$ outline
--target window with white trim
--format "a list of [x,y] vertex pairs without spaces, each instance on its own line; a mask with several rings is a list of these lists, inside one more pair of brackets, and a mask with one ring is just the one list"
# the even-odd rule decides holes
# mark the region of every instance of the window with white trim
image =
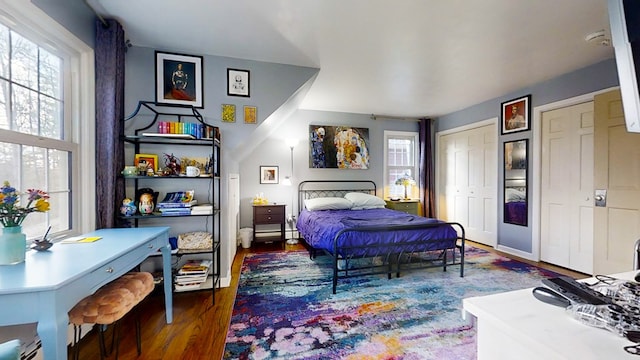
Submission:
[[[384,180],[384,197],[393,199],[398,198],[404,198],[405,192],[405,185],[397,184],[398,180],[404,177],[408,177],[416,183],[419,172],[418,133],[416,132],[392,131],[384,131],[384,169],[385,173]],[[418,186],[409,184],[406,187],[408,198],[417,199],[419,195]]]
[[[80,188],[86,188],[88,180],[82,180],[73,174],[81,174],[81,143],[78,128],[80,115],[87,112],[80,104],[72,105],[70,99],[86,99],[81,95],[84,90],[93,95],[93,89],[88,90],[85,82],[74,80],[73,76],[86,73],[79,69],[87,61],[80,58],[86,54],[88,47],[74,47],[78,42],[77,38],[56,30],[62,27],[30,4],[0,1],[7,13],[0,12],[0,185],[6,180],[23,195],[28,189],[43,190],[49,194],[50,210],[44,213],[34,212],[28,215],[22,224],[23,231],[29,240],[41,237],[51,225],[50,235],[84,232],[86,227],[79,222],[85,218],[82,212],[86,211],[80,200]],[[28,201],[21,196],[20,205],[25,207]]]

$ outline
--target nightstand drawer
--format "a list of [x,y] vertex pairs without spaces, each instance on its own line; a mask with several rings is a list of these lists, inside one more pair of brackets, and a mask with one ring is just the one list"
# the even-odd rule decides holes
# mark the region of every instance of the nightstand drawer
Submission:
[[399,203],[394,205],[394,209],[402,211],[406,211],[415,209],[415,203]]
[[256,215],[256,216],[254,220],[256,224],[280,224],[282,221],[284,216],[281,212],[281,214],[274,214],[268,215],[270,214]]
[[419,213],[419,201],[416,200],[412,201],[400,201],[386,200],[386,206],[387,208],[411,214],[418,215]]
[[259,217],[264,216],[271,216],[273,217],[284,216],[284,206],[255,206],[254,208],[254,212],[255,216]]

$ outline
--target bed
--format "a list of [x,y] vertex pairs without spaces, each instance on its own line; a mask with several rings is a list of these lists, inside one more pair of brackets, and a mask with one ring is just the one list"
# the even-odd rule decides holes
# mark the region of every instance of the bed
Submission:
[[508,223],[523,225],[527,226],[528,216],[528,207],[526,195],[526,188],[518,187],[505,187],[504,221]]
[[399,278],[401,271],[420,268],[442,267],[445,272],[448,265],[459,265],[461,278],[464,274],[464,228],[460,224],[421,217],[394,210],[384,208],[385,201],[375,196],[377,187],[373,181],[304,181],[299,184],[298,193],[298,204],[300,211],[297,221],[297,229],[301,237],[307,243],[312,259],[320,253],[332,256],[333,268],[333,294],[337,291],[338,279],[367,275],[386,274],[390,279],[394,273]]

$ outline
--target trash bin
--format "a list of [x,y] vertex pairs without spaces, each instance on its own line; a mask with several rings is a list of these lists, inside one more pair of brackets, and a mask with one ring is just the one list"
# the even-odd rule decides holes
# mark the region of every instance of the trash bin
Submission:
[[253,229],[251,228],[242,228],[238,231],[240,231],[241,243],[243,248],[250,248],[251,243],[253,234]]

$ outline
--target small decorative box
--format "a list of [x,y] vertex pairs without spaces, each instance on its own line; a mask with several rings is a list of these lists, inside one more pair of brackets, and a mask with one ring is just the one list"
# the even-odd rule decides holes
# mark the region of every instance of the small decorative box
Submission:
[[180,234],[178,237],[178,248],[185,250],[193,250],[208,249],[212,248],[213,239],[211,233],[207,232],[197,231],[199,232],[191,232]]

